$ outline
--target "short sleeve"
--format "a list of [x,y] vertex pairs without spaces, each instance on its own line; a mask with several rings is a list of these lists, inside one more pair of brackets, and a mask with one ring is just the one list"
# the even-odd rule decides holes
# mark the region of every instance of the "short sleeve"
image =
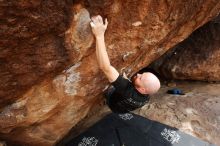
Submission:
[[113,82],[112,83],[112,84],[116,89],[120,91],[121,90],[122,91],[127,89],[129,85],[130,84],[131,84],[129,80],[127,79],[126,79],[120,75],[119,75],[117,79]]

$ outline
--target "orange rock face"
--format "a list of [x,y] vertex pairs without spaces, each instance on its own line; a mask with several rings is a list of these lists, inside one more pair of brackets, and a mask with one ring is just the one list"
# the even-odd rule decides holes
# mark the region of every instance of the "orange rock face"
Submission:
[[67,28],[68,16],[66,13],[67,9],[66,7],[67,3],[63,2],[43,1],[39,0],[25,1],[20,0],[15,2],[5,1],[1,1],[0,4],[1,9],[0,14],[1,21],[0,28],[0,67],[0,107],[13,103],[17,99],[28,90],[32,86],[39,83],[40,81],[44,80],[47,75],[57,74],[56,72],[62,71],[68,59],[68,55],[63,44],[62,33],[64,33]]
[[101,1],[90,0],[73,2],[69,1],[49,0],[45,1],[39,0],[25,0],[11,1],[1,0],[0,5],[0,96],[0,106],[1,110],[0,117],[0,138],[7,141],[29,145],[53,145],[60,139],[75,125],[84,117],[97,102],[104,88],[108,82],[98,68],[94,51],[95,51],[94,39],[89,26],[90,16],[98,14],[108,18],[109,24],[106,34],[106,43],[112,64],[117,68],[119,72],[125,71],[130,75],[147,65],[160,56],[170,48],[184,39],[194,30],[218,14],[220,8],[220,4],[219,0],[207,1],[181,1],[177,2],[171,1],[150,1],[146,0],[132,1],[109,1],[105,0]]
[[153,66],[159,73],[168,78],[181,79],[199,80],[208,81],[220,81],[220,25],[220,15],[194,32],[190,35],[191,36],[179,44],[173,49],[169,51],[160,58]]

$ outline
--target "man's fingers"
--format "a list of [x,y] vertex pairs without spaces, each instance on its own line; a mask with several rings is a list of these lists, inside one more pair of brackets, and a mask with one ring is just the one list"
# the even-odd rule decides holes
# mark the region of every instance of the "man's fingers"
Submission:
[[93,27],[95,27],[95,24],[92,22],[90,22],[90,26]]
[[98,14],[97,19],[102,25],[103,23],[103,21],[101,16],[99,15]]
[[105,25],[104,23],[105,27],[106,29],[108,25],[108,21],[106,17],[105,20]]
[[91,21],[95,22],[93,21],[95,21],[95,16],[93,16],[92,18],[91,16]]
[[97,16],[93,16],[91,19],[94,24],[97,24],[99,22]]
[[93,27],[97,25],[97,26],[100,25],[100,24],[105,26],[106,29],[108,24],[107,18],[105,19],[105,23],[104,25],[103,20],[101,16],[99,15],[97,16],[95,16],[91,18],[91,22],[90,23],[91,27]]

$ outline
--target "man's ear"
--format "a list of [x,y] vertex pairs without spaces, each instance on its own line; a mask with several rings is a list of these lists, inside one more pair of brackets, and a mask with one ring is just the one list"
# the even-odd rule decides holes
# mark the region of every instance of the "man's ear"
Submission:
[[138,91],[143,94],[147,94],[147,90],[145,89],[146,88],[141,87],[137,88]]

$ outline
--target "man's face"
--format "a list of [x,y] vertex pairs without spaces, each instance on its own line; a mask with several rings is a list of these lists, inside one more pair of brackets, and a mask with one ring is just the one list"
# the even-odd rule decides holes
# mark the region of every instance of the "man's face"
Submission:
[[132,83],[137,87],[142,87],[143,85],[142,86],[144,78],[145,77],[144,74],[136,74],[132,79]]
[[157,92],[159,90],[160,86],[160,82],[158,78],[153,74],[149,72],[143,72],[145,73],[135,75],[132,79],[133,84],[140,93],[145,94],[153,94]]

